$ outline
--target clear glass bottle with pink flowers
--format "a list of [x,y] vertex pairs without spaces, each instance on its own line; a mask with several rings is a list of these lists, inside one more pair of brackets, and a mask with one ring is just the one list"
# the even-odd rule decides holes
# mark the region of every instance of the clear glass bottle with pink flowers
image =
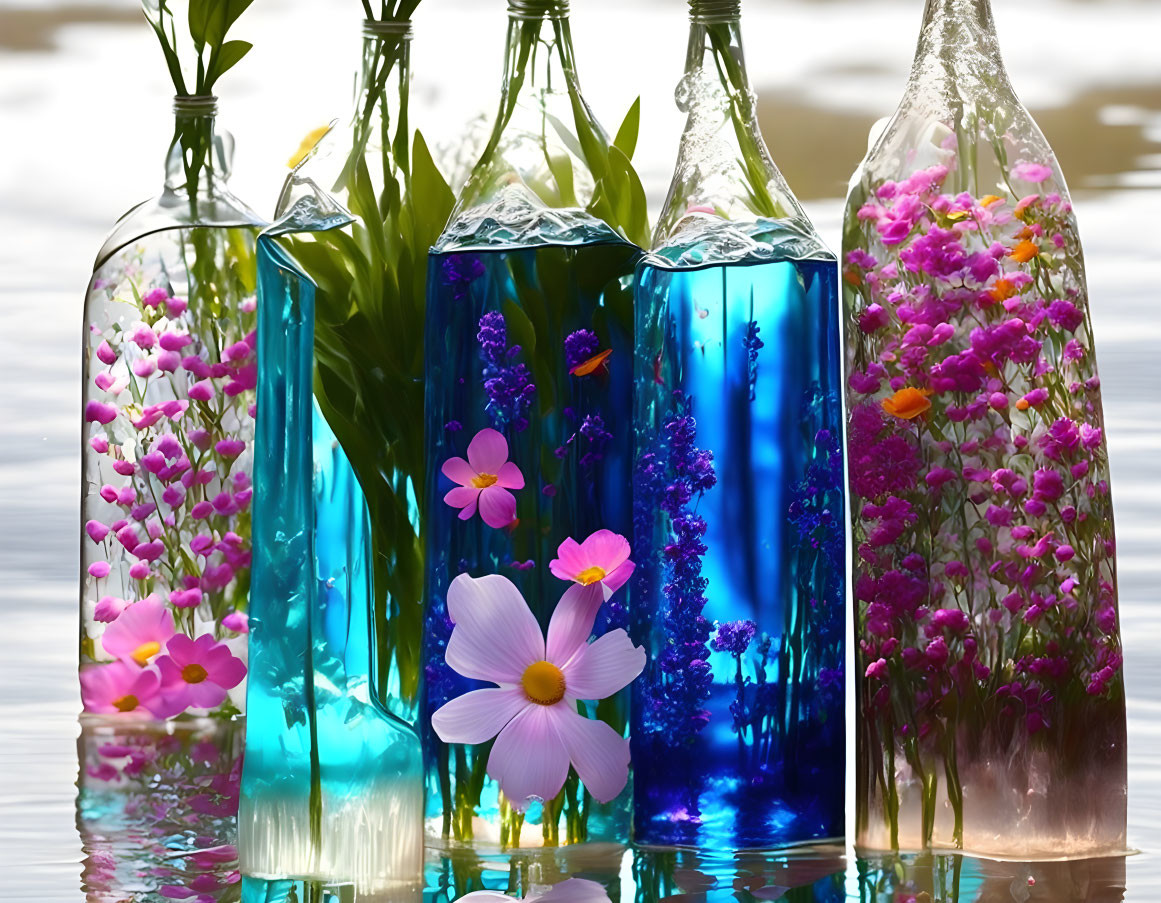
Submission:
[[[233,138],[215,128],[217,101],[208,92],[217,76],[241,57],[222,34],[206,36],[191,18],[191,31],[200,54],[218,47],[223,61],[201,66],[194,91],[187,91],[174,48],[162,37],[163,49],[175,75],[175,132],[169,148],[164,189],[159,196],[132,209],[117,224],[98,255],[84,308],[81,539],[81,687],[85,713],[170,719],[184,714],[230,716],[243,709],[250,554],[251,451],[254,428],[256,290],[255,239],[261,220],[228,191]],[[172,14],[146,1],[146,14],[161,35],[173,35]]]
[[1115,852],[1124,848],[1126,805],[1125,709],[1118,624],[1113,519],[1102,409],[1081,246],[1065,181],[1050,146],[1014,93],[1002,64],[988,0],[928,0],[916,59],[905,97],[854,177],[847,207],[843,250],[848,426],[858,677],[857,843],[870,849],[949,847],[1026,858]]

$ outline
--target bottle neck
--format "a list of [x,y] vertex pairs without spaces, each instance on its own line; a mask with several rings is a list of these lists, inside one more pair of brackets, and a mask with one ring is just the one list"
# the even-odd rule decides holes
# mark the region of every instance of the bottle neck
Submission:
[[[410,67],[410,48],[412,29],[410,21],[384,21],[368,20],[364,23],[361,71],[357,82],[352,127],[355,149],[361,157],[371,146],[381,152],[384,166],[399,166],[405,172],[409,171],[407,134]],[[395,140],[404,135],[404,141]]]
[[568,92],[569,88],[579,89],[577,78],[567,3],[562,0],[515,0],[510,4],[505,57],[505,69],[502,89],[504,97],[515,105],[518,95],[557,94]]
[[919,74],[925,75],[933,60],[949,78],[954,77],[958,68],[962,68],[967,57],[981,60],[1002,75],[1003,67],[992,13],[990,0],[927,0],[913,71],[913,80]]
[[231,172],[233,148],[233,140],[229,133],[218,133],[216,126],[217,98],[204,96],[177,96],[174,101],[175,128],[167,159],[165,191],[172,195],[188,195],[192,212],[196,213],[198,202],[215,198],[225,192],[225,184]]

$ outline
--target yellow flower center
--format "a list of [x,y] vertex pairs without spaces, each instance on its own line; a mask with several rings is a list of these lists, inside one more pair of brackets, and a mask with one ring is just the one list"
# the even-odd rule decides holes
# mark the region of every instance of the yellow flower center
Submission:
[[555,665],[550,662],[543,660],[530,665],[525,671],[522,677],[522,685],[529,700],[540,705],[552,705],[561,701],[565,694],[565,680],[563,672]]
[[498,476],[493,474],[485,474],[479,474],[472,478],[472,485],[476,488],[481,489],[490,487],[498,482]]
[[207,676],[207,671],[201,664],[190,664],[184,667],[181,672],[183,680],[188,683],[194,684],[199,683],[205,680]]
[[142,667],[146,666],[151,658],[160,652],[161,647],[159,643],[154,641],[149,641],[138,646],[131,655],[132,659]]
[[606,571],[602,568],[598,566],[592,566],[582,571],[576,575],[576,581],[581,584],[587,586],[602,581],[606,576]]
[[139,706],[139,701],[135,695],[129,694],[112,701],[112,705],[120,712],[129,712],[134,710]]

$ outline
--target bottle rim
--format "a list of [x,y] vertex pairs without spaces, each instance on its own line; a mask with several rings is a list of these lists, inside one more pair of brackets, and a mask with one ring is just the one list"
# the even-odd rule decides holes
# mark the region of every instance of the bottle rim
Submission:
[[508,13],[511,18],[524,19],[557,18],[566,18],[569,14],[569,0],[508,0]]
[[193,116],[215,116],[218,112],[218,98],[214,95],[176,95],[173,99],[173,111],[176,115]]
[[741,14],[741,0],[689,0],[691,22],[698,24],[714,24],[738,20]]
[[408,19],[402,20],[378,20],[368,19],[363,22],[363,33],[365,37],[382,37],[397,36],[409,41],[413,34],[412,22]]

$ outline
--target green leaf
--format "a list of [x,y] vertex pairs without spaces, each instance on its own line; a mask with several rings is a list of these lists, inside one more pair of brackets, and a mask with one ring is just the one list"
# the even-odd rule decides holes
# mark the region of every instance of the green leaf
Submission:
[[188,24],[191,37],[195,47],[199,52],[206,43],[206,36],[210,11],[218,0],[189,0]]
[[634,154],[639,134],[641,100],[639,96],[631,106],[617,132],[613,145],[618,148],[631,160]]
[[251,50],[253,45],[245,41],[235,40],[222,43],[217,59],[216,71],[210,77],[215,79],[230,69],[238,62]]

